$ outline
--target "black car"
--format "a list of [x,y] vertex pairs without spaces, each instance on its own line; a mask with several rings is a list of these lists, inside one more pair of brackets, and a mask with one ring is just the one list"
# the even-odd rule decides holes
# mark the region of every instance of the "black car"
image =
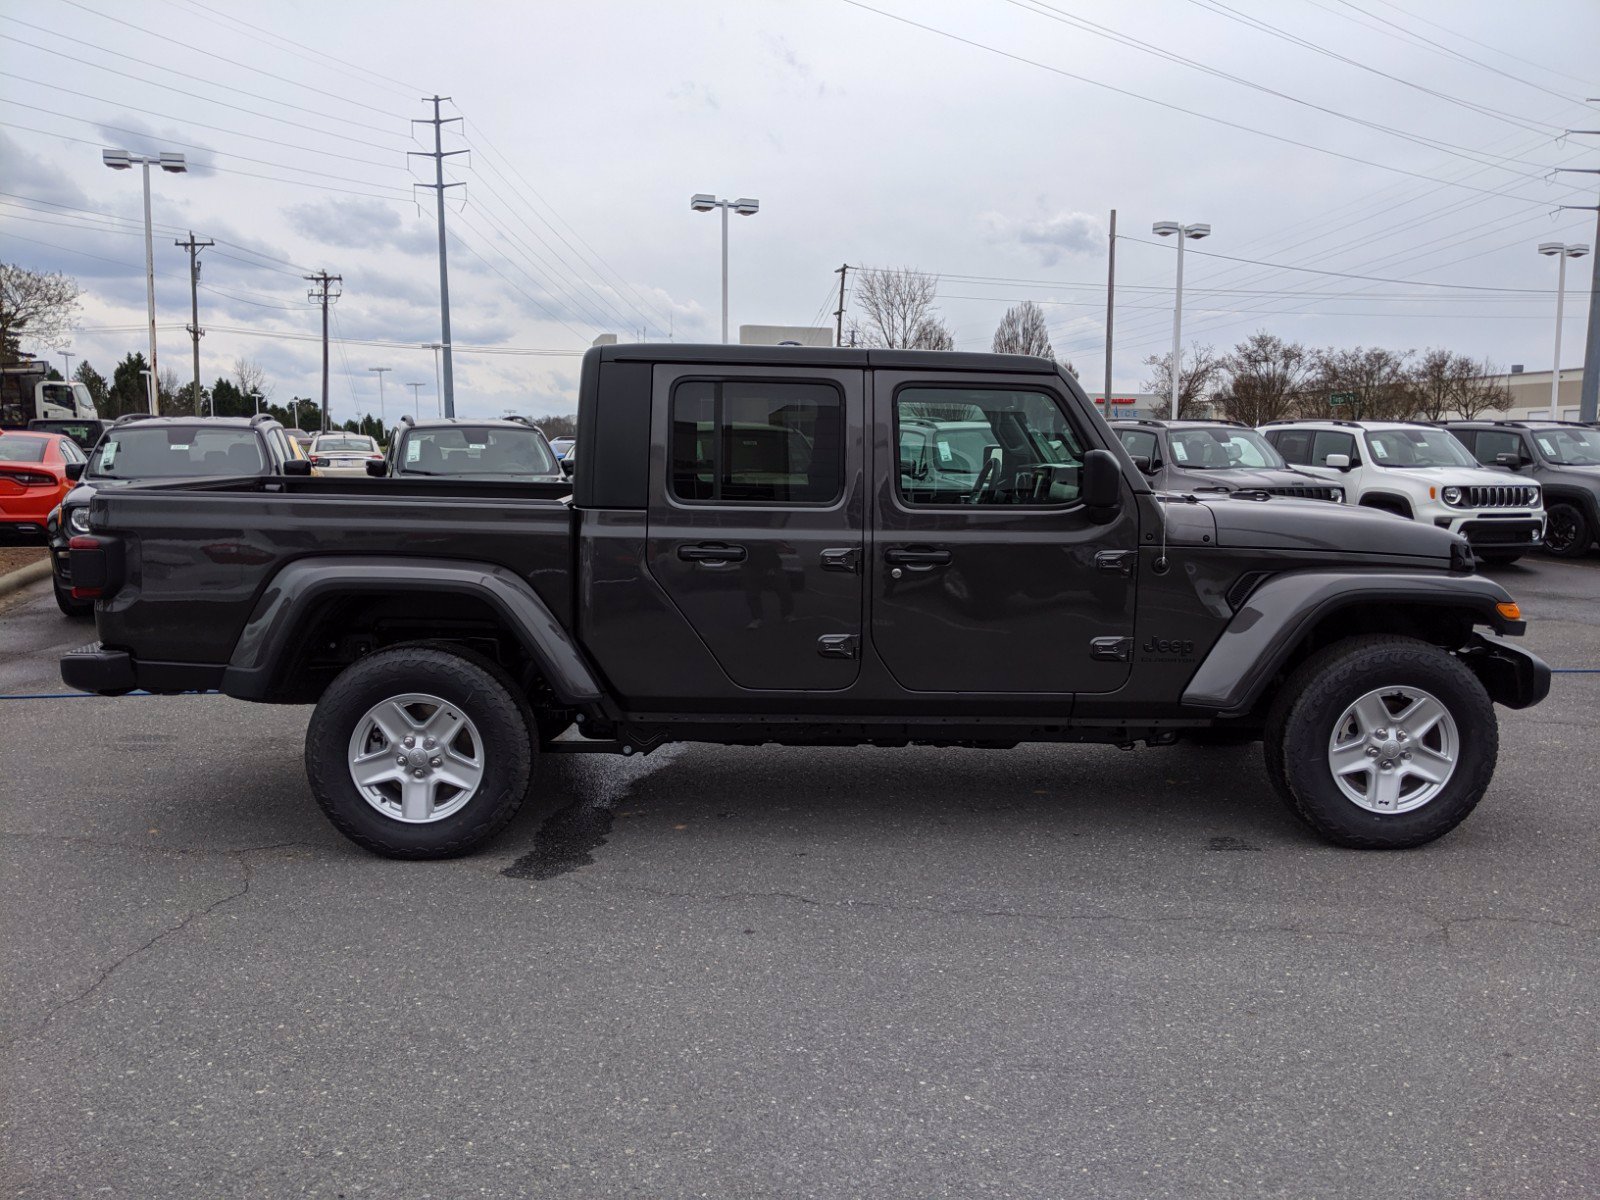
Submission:
[[417,421],[407,416],[396,426],[384,460],[368,462],[368,473],[375,476],[416,477],[542,482],[564,482],[568,473],[541,431],[524,417],[480,419],[451,418]]
[[1126,450],[1145,473],[1155,490],[1174,492],[1223,492],[1246,491],[1343,503],[1345,498],[1342,487],[1291,467],[1264,437],[1240,423],[1221,421],[1129,419],[1110,422]]
[[248,476],[286,474],[285,463],[300,461],[290,448],[281,425],[269,417],[236,418],[158,417],[132,414],[108,424],[85,464],[73,464],[67,472],[79,482],[47,519],[47,539],[53,567],[55,599],[63,614],[87,618],[92,612],[92,601],[73,597],[69,549],[72,537],[89,532],[89,504],[98,490],[138,481],[210,476]]
[[1532,479],[1543,487],[1547,520],[1544,549],[1563,558],[1583,557],[1600,536],[1600,429],[1581,423],[1550,420],[1454,421],[1445,424],[1482,465]]

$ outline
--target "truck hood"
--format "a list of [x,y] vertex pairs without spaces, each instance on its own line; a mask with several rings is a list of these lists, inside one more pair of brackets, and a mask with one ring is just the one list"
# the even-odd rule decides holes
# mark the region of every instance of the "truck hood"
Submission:
[[1436,559],[1447,566],[1452,558],[1452,545],[1466,546],[1464,539],[1450,531],[1374,509],[1286,498],[1247,499],[1204,493],[1198,498],[1210,511],[1216,523],[1216,543],[1219,547],[1313,551],[1352,555],[1376,555]]
[[1202,488],[1217,487],[1231,491],[1300,486],[1343,486],[1334,481],[1327,480],[1309,474],[1282,468],[1230,468],[1226,469],[1195,470],[1188,478],[1195,480],[1204,479],[1205,483],[1195,482],[1186,489],[1195,491],[1197,495],[1206,495]]

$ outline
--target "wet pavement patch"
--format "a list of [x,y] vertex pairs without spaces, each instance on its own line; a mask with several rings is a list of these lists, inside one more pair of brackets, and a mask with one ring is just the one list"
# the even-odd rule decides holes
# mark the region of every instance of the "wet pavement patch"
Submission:
[[615,809],[579,801],[552,814],[535,835],[533,848],[500,873],[505,877],[519,879],[548,880],[595,862],[592,851],[605,843],[615,816]]

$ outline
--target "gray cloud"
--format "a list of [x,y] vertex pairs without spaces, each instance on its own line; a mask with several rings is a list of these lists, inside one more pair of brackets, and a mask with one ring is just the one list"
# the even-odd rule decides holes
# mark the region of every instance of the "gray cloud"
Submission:
[[1054,266],[1066,256],[1080,254],[1103,255],[1105,248],[1105,233],[1100,219],[1083,212],[1061,211],[1054,214],[1030,218],[1018,218],[996,212],[981,214],[980,221],[991,243],[1018,248],[1027,252],[1043,266]]
[[297,232],[321,244],[349,249],[394,250],[416,255],[434,253],[438,244],[432,222],[403,219],[395,205],[384,201],[349,197],[329,197],[313,202],[291,206],[284,213],[290,225]]

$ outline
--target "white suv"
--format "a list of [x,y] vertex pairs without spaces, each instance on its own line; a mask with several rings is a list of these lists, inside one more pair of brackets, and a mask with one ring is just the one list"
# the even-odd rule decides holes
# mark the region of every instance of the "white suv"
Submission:
[[1480,559],[1492,563],[1510,563],[1541,543],[1546,522],[1541,489],[1534,483],[1509,480],[1505,473],[1484,469],[1449,431],[1428,423],[1331,420],[1269,422],[1259,430],[1290,465],[1344,485],[1348,502],[1381,509],[1412,519],[1425,520],[1465,536]]

